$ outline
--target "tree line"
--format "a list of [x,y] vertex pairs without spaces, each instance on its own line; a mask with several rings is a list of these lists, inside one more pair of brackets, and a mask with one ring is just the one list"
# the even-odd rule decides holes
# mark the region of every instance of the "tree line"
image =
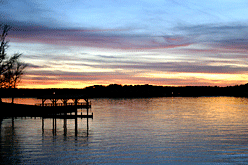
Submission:
[[0,92],[6,95],[1,97],[12,97],[13,95],[16,97],[36,97],[44,95],[54,95],[52,94],[61,95],[86,95],[90,98],[133,98],[156,97],[188,97],[211,96],[229,96],[244,97],[248,97],[248,84],[232,86],[225,87],[211,86],[186,86],[176,87],[164,86],[142,85],[129,85],[111,84],[106,86],[102,85],[96,85],[87,87],[83,89],[58,89],[54,88],[48,89],[12,89],[7,92]]

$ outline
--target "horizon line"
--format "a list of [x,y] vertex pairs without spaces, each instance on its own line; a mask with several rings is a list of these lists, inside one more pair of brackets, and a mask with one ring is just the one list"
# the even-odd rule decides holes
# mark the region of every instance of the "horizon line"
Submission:
[[[174,85],[161,85],[145,84],[111,84],[105,85],[97,84],[89,86],[87,86],[83,88],[56,88],[52,87],[54,88],[17,88],[19,87],[15,88],[7,88],[9,89],[13,89],[11,90],[16,89],[86,89],[87,87],[100,86],[107,87],[111,85],[116,85],[124,87],[125,86],[145,86],[162,87],[222,87],[220,88],[229,87],[233,87],[237,86],[248,85],[248,82],[244,84],[239,84],[227,86],[219,86],[215,85],[217,86],[209,85],[210,86],[202,85],[197,86],[195,85],[180,85],[182,86]],[[4,89],[2,88],[0,88],[0,89]]]

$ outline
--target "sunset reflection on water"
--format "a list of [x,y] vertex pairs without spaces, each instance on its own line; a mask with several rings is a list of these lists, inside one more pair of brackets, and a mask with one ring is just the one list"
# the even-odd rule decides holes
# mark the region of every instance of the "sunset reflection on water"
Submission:
[[[14,161],[18,152],[19,163],[35,162],[37,159],[39,163],[76,163],[80,164],[85,163],[91,164],[98,163],[136,163],[146,164],[167,163],[172,164],[180,162],[188,164],[195,163],[218,163],[222,164],[231,163],[238,163],[245,164],[248,157],[248,123],[247,119],[248,115],[248,102],[247,98],[224,97],[199,97],[195,98],[191,97],[184,98],[178,97],[172,98],[152,98],[120,99],[91,99],[92,103],[92,107],[91,111],[94,112],[94,119],[88,119],[88,132],[86,126],[87,124],[86,119],[78,119],[78,136],[75,138],[75,120],[67,120],[67,133],[65,136],[63,125],[65,120],[57,119],[57,133],[53,135],[52,119],[46,119],[44,133],[42,133],[41,124],[41,119],[16,119],[14,131],[11,128],[11,119],[6,119],[2,122],[1,139],[1,153],[5,153],[5,156]],[[26,99],[26,103],[32,103],[33,99]]]

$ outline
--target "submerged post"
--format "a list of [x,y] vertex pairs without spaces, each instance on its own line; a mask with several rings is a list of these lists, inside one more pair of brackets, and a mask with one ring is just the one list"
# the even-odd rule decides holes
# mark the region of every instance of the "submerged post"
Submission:
[[42,135],[44,135],[44,118],[42,116]]
[[56,136],[56,118],[53,118],[53,135]]
[[68,135],[67,134],[67,119],[65,117],[64,122],[64,127],[63,125],[64,129],[64,136]]
[[78,127],[77,120],[77,116],[75,119],[75,136],[77,136],[77,128],[78,130],[77,125]]
[[89,130],[88,117],[87,119],[87,136],[88,138]]
[[12,117],[12,129],[14,129],[14,117]]

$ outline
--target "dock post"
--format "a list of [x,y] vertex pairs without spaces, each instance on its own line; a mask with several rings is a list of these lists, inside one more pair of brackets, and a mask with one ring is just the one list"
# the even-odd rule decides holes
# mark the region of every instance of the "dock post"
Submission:
[[12,129],[14,129],[14,117],[12,117]]
[[67,106],[67,103],[68,99],[63,99],[63,102],[64,106]]
[[68,119],[64,118],[64,136],[67,136],[67,120]]
[[88,120],[88,116],[87,119],[87,136],[88,138],[89,131],[89,127]]
[[74,105],[76,108],[78,100],[79,99],[73,99],[74,101]]
[[42,116],[42,135],[44,135],[44,118]]
[[45,104],[46,99],[42,99],[42,107],[44,107],[44,102]]
[[89,105],[89,100],[88,99],[89,98],[85,99],[86,103],[86,106],[88,109]]
[[75,115],[75,136],[77,136],[77,128],[78,130],[77,126],[78,128],[77,119],[77,110],[76,108]]
[[53,135],[56,136],[56,118],[53,118]]
[[64,136],[67,136],[67,117],[66,119],[67,114],[68,113],[64,112],[64,127],[63,125],[64,129]]
[[54,117],[53,119],[53,136],[54,134]]

